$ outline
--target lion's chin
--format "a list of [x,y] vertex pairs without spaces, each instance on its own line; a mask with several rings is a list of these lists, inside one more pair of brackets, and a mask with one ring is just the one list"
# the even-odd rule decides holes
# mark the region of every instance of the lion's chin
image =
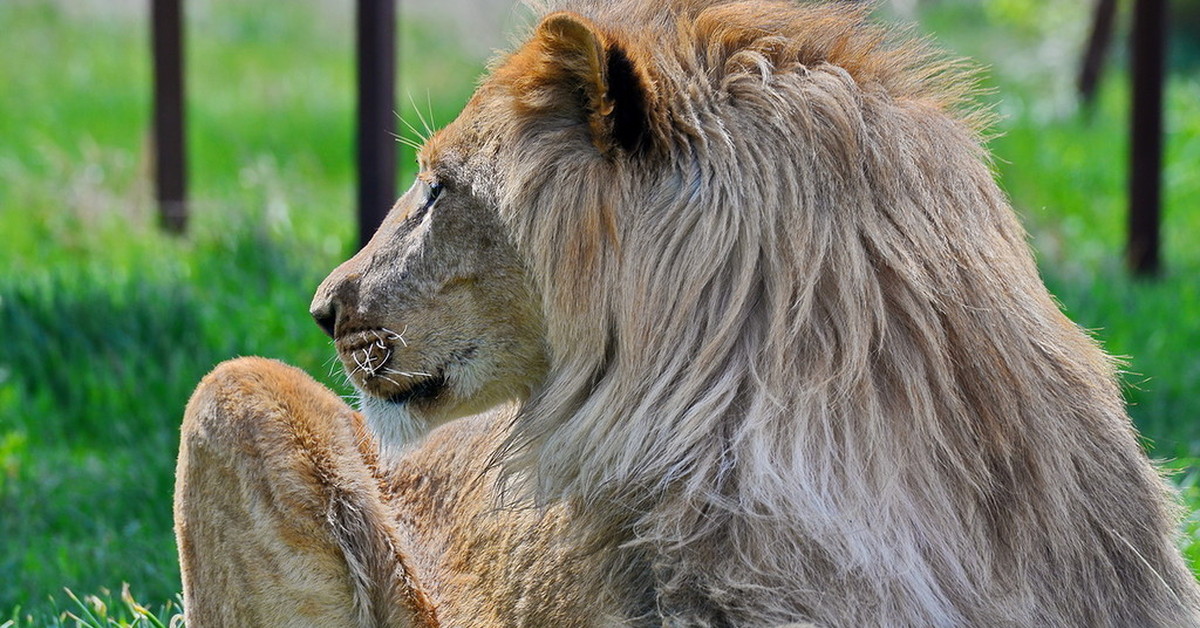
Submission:
[[402,450],[418,442],[431,430],[454,419],[478,412],[496,404],[490,403],[479,406],[474,399],[461,397],[458,391],[445,376],[437,375],[417,381],[407,388],[366,386],[359,382],[354,382],[358,397],[358,409],[364,416],[368,425],[377,437],[384,452]]
[[382,453],[386,454],[398,452],[419,441],[431,428],[431,422],[416,411],[407,403],[398,403],[359,391],[358,408],[365,418],[368,425],[378,439]]

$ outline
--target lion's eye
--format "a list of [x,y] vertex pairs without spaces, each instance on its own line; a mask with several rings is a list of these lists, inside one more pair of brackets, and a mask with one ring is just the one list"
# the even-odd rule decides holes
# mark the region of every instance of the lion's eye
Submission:
[[443,189],[443,185],[439,183],[423,182],[425,190],[425,197],[419,206],[406,215],[405,222],[414,224],[422,221],[430,209],[434,204],[440,195]]
[[431,206],[438,198],[443,190],[444,186],[439,183],[430,183],[427,187],[427,192],[424,205],[427,207]]

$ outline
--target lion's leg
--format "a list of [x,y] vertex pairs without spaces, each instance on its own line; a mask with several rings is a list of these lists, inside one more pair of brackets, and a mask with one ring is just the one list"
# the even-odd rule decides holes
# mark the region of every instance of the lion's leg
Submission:
[[298,370],[270,360],[245,358],[221,364],[200,383],[185,412],[176,481],[175,514],[188,626],[421,626],[434,624],[431,607],[410,575],[378,484],[367,461],[361,419],[335,395]]

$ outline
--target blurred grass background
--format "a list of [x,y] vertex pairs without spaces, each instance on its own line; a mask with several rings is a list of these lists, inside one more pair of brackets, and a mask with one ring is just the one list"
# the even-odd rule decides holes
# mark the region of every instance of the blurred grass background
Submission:
[[[173,598],[180,588],[170,509],[179,419],[192,386],[218,361],[238,355],[267,355],[296,364],[343,393],[331,346],[306,314],[312,291],[325,274],[353,251],[353,3],[348,0],[299,0],[283,4],[188,0],[188,120],[192,225],[186,238],[159,234],[150,191],[148,153],[150,78],[148,19],[141,1],[1,0],[0,5],[0,339],[0,619],[28,617],[51,623],[65,587],[87,593],[130,583],[137,598],[156,605]],[[1083,0],[933,0],[888,4],[880,13],[909,21],[953,51],[988,65],[985,100],[1003,116],[992,143],[998,175],[1028,228],[1047,282],[1070,315],[1126,361],[1125,381],[1131,412],[1151,452],[1174,468],[1191,513],[1200,508],[1200,246],[1200,64],[1200,1],[1179,0],[1167,110],[1165,276],[1159,281],[1133,281],[1123,270],[1128,92],[1121,47],[1117,48],[1093,112],[1080,112],[1071,90],[1091,3]],[[419,128],[418,108],[437,125],[449,121],[471,92],[495,33],[462,32],[462,8],[429,18],[402,9],[399,114]],[[1200,562],[1196,514],[1187,522],[1188,553]],[[411,151],[402,147],[402,188],[413,171]]]

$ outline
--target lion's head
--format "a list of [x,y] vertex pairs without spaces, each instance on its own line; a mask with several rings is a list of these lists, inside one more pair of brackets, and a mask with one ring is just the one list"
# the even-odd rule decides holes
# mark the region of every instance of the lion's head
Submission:
[[314,315],[332,336],[349,377],[362,394],[363,409],[385,440],[410,440],[430,426],[464,415],[480,412],[507,400],[525,398],[543,380],[547,369],[542,314],[524,264],[494,207],[471,192],[471,184],[456,171],[437,169],[424,160],[421,176],[400,199],[366,248],[335,270],[319,289],[313,308]]
[[[871,24],[851,2],[807,6],[770,2],[650,1],[574,3],[543,18],[525,44],[499,62],[457,119],[428,140],[420,155],[421,174],[366,248],[331,274],[318,291],[312,313],[330,333],[379,433],[402,435],[512,399],[522,404],[499,459],[531,481],[537,497],[583,503],[577,519],[600,539],[652,566],[660,608],[723,594],[758,609],[757,619],[794,617],[796,608],[823,609],[812,616],[870,618],[867,608],[891,607],[895,624],[986,622],[987,612],[1026,594],[1043,573],[1092,570],[1095,547],[1147,591],[1156,587],[1141,561],[1181,574],[1177,557],[1145,531],[1170,529],[1160,483],[1136,446],[1107,358],[1057,307],[1040,280],[1022,230],[990,173],[974,116],[960,106],[973,83],[957,64]],[[1105,509],[1096,526],[1051,523]],[[820,594],[832,584],[858,593],[834,599]],[[1059,611],[1019,616],[1035,624]],[[1126,539],[1129,550],[1095,536]]]
[[[675,2],[634,6],[630,14],[595,20],[584,13],[562,12],[545,17],[528,43],[501,62],[455,122],[429,139],[419,156],[421,172],[367,247],[332,273],[317,291],[312,314],[334,338],[346,369],[368,403],[379,409],[392,405],[427,426],[553,387],[571,393],[561,403],[574,407],[593,391],[582,385],[615,370],[617,360],[662,370],[728,369],[728,349],[702,352],[712,363],[692,363],[702,345],[727,343],[767,304],[761,276],[803,267],[802,284],[828,269],[831,230],[852,228],[868,209],[840,205],[848,190],[867,190],[856,167],[862,153],[864,96],[915,115],[945,111],[960,94],[936,88],[950,81],[917,80],[910,74],[928,55],[917,46],[878,56],[882,31],[857,28],[863,12],[852,9],[803,9],[781,4]],[[943,149],[977,151],[970,127],[945,114],[936,133],[949,133],[959,145]],[[677,12],[690,18],[674,31],[645,31],[641,22]],[[691,38],[708,49],[677,55],[663,38]],[[817,42],[790,41],[793,29],[821,37]],[[779,100],[793,88],[813,98]],[[762,22],[767,30],[746,30]]]

